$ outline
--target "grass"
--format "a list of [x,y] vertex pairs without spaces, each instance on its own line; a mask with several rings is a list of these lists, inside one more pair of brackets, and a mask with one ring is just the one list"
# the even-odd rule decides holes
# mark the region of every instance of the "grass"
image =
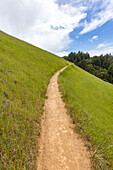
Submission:
[[1,130],[0,128],[1,142],[1,158],[0,169],[13,169],[17,170],[24,169],[31,169],[35,170],[36,168],[37,157],[38,149],[38,137],[40,133],[40,118],[43,111],[44,101],[46,97],[46,92],[47,86],[52,75],[58,70],[67,65],[67,62],[60,58],[50,53],[17,39],[6,34],[0,31],[0,120],[1,118],[0,124]]
[[66,104],[67,110],[68,108],[68,113],[73,117],[73,121],[75,124],[75,131],[81,134],[84,138],[88,140],[88,144],[87,145],[91,151],[91,155],[93,167],[95,169],[103,169],[101,170],[113,169],[113,85],[109,83],[105,82],[83,70],[76,66],[72,65],[71,65],[60,74],[59,79],[59,83],[60,83],[59,87],[63,94],[63,98]]

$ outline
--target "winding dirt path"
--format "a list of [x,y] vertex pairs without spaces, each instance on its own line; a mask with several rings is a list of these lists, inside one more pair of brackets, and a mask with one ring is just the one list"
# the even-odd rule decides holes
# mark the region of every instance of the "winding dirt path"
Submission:
[[70,127],[71,125],[70,120],[66,113],[66,110],[64,102],[62,100],[60,93],[59,93],[57,81],[59,73],[65,69],[66,67],[59,71],[51,78],[50,83],[48,86],[47,93],[48,98],[45,103],[45,111],[42,120],[42,129],[40,141],[40,147],[38,161],[37,169],[40,170],[89,170],[91,169],[91,165],[89,153],[84,145],[84,143],[78,134],[74,133],[72,128]]

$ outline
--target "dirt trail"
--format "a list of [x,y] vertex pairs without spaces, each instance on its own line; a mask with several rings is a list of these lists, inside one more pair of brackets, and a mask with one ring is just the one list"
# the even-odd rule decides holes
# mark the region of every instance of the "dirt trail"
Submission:
[[78,134],[74,133],[72,128],[70,128],[71,124],[69,120],[69,118],[66,113],[65,105],[61,98],[61,96],[59,92],[58,87],[57,81],[59,73],[65,69],[64,67],[63,69],[59,71],[51,78],[50,83],[48,86],[47,93],[48,98],[45,103],[45,112],[43,116],[42,123],[42,129],[40,141],[40,149],[39,153],[37,169],[40,170],[90,170],[91,168],[90,157],[88,152],[85,147],[83,142],[80,138]]

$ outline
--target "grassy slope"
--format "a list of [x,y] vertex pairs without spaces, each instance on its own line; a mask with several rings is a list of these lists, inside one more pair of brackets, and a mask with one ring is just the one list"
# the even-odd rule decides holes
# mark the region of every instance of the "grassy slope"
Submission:
[[0,110],[1,128],[0,132],[1,136],[1,145],[2,149],[1,156],[1,165],[0,169],[36,169],[36,160],[38,148],[37,144],[38,136],[40,132],[40,116],[42,112],[43,114],[43,109],[44,101],[46,97],[45,95],[47,86],[52,75],[58,70],[67,65],[67,62],[60,58],[52,54],[35,47],[22,41],[12,37],[0,31]]
[[111,166],[112,166],[113,169],[113,114],[113,85],[112,85],[101,80],[77,67],[78,66],[71,65],[65,70],[60,74],[59,79],[60,85],[60,89],[63,93],[63,97],[69,112],[73,118],[73,120],[75,124],[75,130],[85,136],[90,141],[89,145],[88,145],[90,149],[93,149],[92,154],[93,161],[94,165],[97,169],[106,169]]

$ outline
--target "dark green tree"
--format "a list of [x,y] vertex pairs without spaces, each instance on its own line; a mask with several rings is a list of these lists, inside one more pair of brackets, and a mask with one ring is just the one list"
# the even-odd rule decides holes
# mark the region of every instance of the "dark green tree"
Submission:
[[109,66],[108,70],[108,74],[112,76],[113,76],[113,63]]
[[98,56],[90,57],[89,53],[84,53],[79,51],[78,53],[72,52],[66,57],[65,55],[64,59],[65,59],[72,62],[76,65],[87,71],[96,76],[106,81],[108,81],[112,83],[113,83],[113,56],[110,54],[102,55]]

